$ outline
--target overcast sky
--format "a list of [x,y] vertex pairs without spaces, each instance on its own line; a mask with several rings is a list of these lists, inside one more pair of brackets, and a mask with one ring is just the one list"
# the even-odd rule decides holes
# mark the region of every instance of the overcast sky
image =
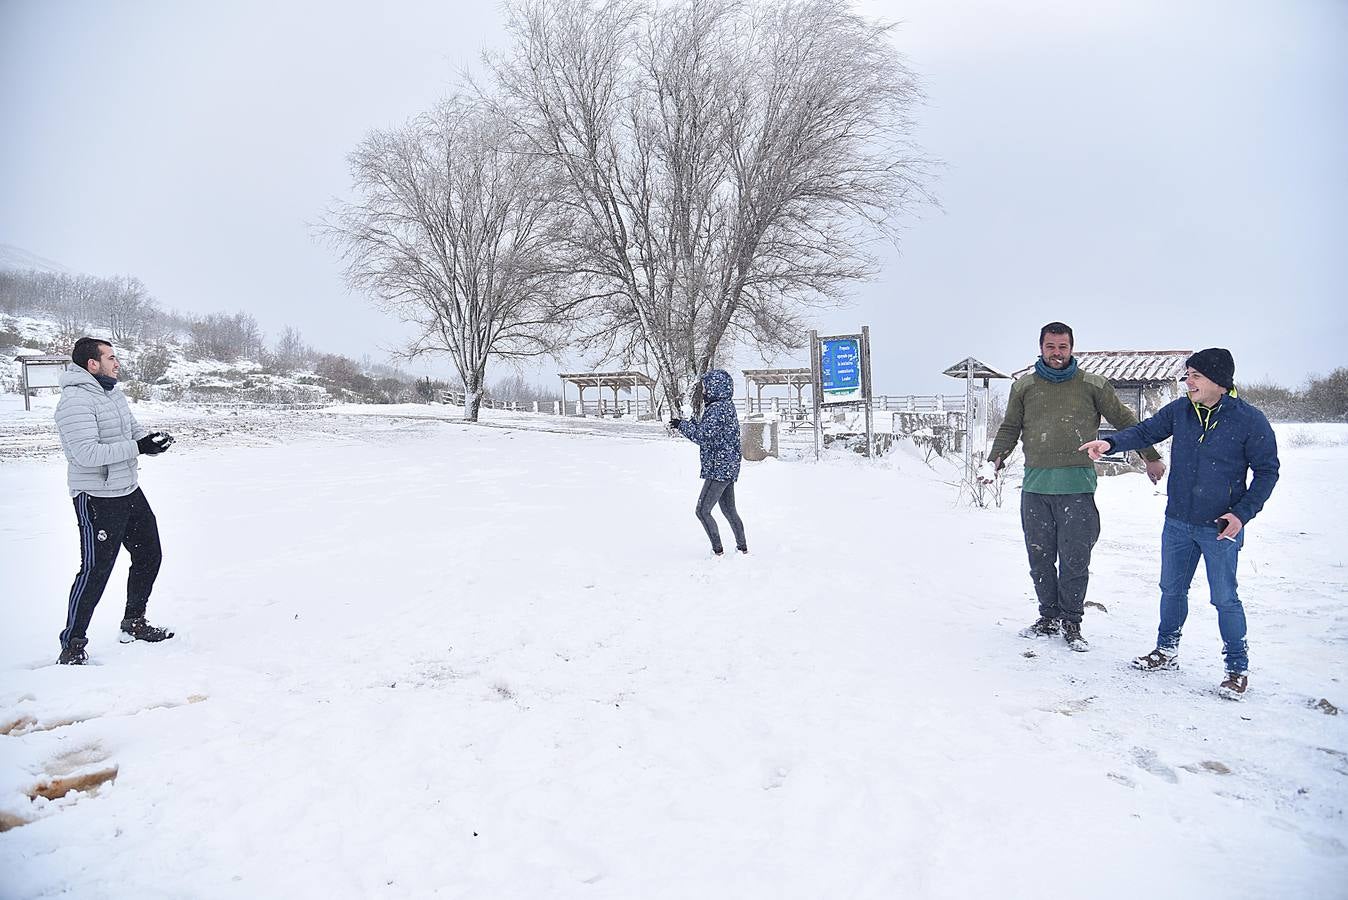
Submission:
[[[1240,381],[1270,378],[1289,384],[1348,363],[1348,3],[1343,0],[874,0],[861,5],[869,15],[900,22],[893,39],[927,90],[916,138],[945,165],[934,188],[942,204],[913,219],[876,280],[857,286],[852,306],[820,317],[825,332],[872,326],[876,392],[960,391],[940,370],[970,354],[1008,372],[1033,360],[1039,325],[1056,318],[1075,326],[1079,350],[1230,347]],[[85,273],[139,275],[163,305],[187,312],[248,311],[271,337],[293,324],[319,349],[378,359],[403,337],[402,327],[344,288],[334,252],[313,238],[310,224],[350,188],[345,156],[370,129],[398,124],[444,95],[484,47],[504,43],[500,10],[489,3],[236,0],[229,2],[0,0],[0,241]]]

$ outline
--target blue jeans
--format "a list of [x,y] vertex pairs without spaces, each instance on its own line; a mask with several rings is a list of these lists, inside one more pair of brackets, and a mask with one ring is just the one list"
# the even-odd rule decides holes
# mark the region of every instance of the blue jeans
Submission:
[[1244,536],[1244,529],[1231,540],[1219,540],[1217,525],[1195,525],[1166,517],[1162,536],[1162,548],[1160,618],[1157,647],[1177,652],[1183,625],[1187,617],[1189,588],[1200,558],[1205,562],[1211,602],[1217,609],[1219,629],[1223,642],[1226,671],[1243,672],[1248,669],[1247,630],[1245,613],[1237,592],[1237,563]]

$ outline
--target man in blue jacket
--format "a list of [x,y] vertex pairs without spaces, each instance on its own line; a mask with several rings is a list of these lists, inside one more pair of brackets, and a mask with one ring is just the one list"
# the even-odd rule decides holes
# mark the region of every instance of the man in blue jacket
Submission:
[[[1110,451],[1136,449],[1173,437],[1162,547],[1160,619],[1156,649],[1132,662],[1134,667],[1147,671],[1176,669],[1181,630],[1187,616],[1189,588],[1200,557],[1205,562],[1211,601],[1217,610],[1227,673],[1217,692],[1228,699],[1241,699],[1248,686],[1248,657],[1245,614],[1237,592],[1237,561],[1246,525],[1260,512],[1280,477],[1275,435],[1263,413],[1236,397],[1233,356],[1226,349],[1212,348],[1196,352],[1186,361],[1187,396],[1165,406],[1153,416],[1104,440],[1090,441],[1080,447],[1095,459]],[[1252,470],[1254,479],[1247,485],[1246,476]]]
[[741,465],[740,429],[733,399],[733,380],[726,370],[712,369],[702,376],[702,385],[705,404],[701,419],[670,419],[670,426],[700,446],[701,473],[704,483],[695,512],[706,532],[715,555],[721,556],[724,552],[719,530],[711,512],[717,504],[731,526],[739,552],[747,553],[744,526],[736,510],[734,487]]

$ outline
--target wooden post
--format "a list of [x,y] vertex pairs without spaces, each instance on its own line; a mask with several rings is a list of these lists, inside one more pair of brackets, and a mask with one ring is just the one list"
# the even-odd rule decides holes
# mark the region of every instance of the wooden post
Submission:
[[874,437],[872,395],[871,362],[869,336],[869,326],[863,326],[861,343],[862,385],[865,402],[864,409],[867,444],[867,457],[873,459],[875,446]]
[[972,449],[973,425],[973,359],[969,356],[966,360],[966,377],[964,458],[966,478],[970,485],[974,485],[974,458]]
[[820,459],[821,449],[821,406],[820,402],[821,392],[821,370],[820,349],[817,330],[810,330],[810,340],[812,375],[812,391],[814,426],[814,444],[816,461]]
[[27,365],[26,361],[21,360],[21,377],[22,391],[25,403],[25,411],[31,411],[27,373]]

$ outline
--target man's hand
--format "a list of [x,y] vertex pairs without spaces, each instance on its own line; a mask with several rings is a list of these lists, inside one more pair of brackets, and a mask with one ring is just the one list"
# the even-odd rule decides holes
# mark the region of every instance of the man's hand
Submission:
[[1111,451],[1111,446],[1108,441],[1102,440],[1093,440],[1085,443],[1079,447],[1079,451],[1085,451],[1093,461],[1098,460],[1104,455]]
[[153,432],[137,441],[139,453],[146,455],[156,455],[165,451],[173,444],[174,438],[166,432]]
[[1157,484],[1164,475],[1166,471],[1166,464],[1160,459],[1146,462],[1146,472],[1152,483]]
[[1224,518],[1227,522],[1226,527],[1221,530],[1218,535],[1218,539],[1225,539],[1234,541],[1235,537],[1243,528],[1243,523],[1235,514],[1228,512],[1218,519],[1219,524]]
[[678,418],[671,418],[669,421],[669,428],[673,430],[678,430],[679,427],[682,420]]

